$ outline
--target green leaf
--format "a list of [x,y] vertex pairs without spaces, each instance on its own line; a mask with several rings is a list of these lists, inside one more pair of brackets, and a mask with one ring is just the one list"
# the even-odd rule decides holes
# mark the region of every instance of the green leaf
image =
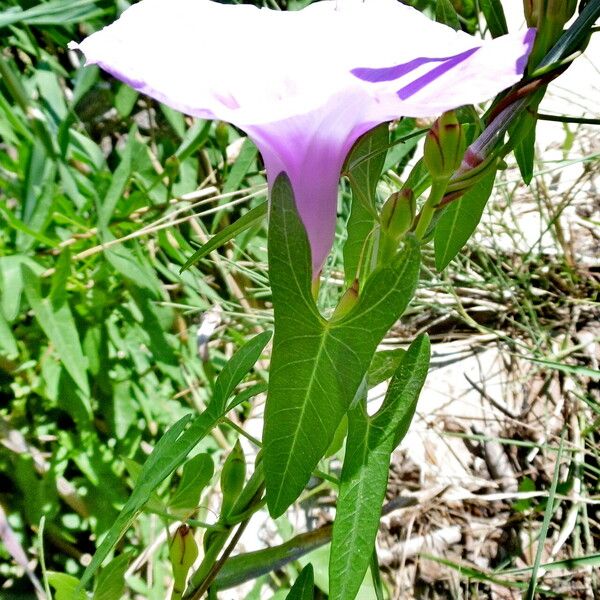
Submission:
[[405,352],[404,349],[398,348],[391,350],[384,350],[376,353],[373,358],[367,376],[368,387],[372,388],[393,376],[400,363]]
[[420,247],[413,238],[408,238],[404,248],[390,263],[375,270],[360,292],[357,303],[344,317],[328,322],[318,312],[311,293],[312,273],[308,238],[297,211],[289,179],[282,173],[273,185],[269,232],[269,271],[274,305],[275,331],[264,430],[264,457],[267,500],[272,515],[277,518],[298,497],[315,467],[330,445],[339,424],[353,399],[381,339],[407,306],[414,292],[420,268]]
[[311,564],[304,567],[286,598],[286,600],[313,600],[314,596],[314,581],[313,568]]
[[206,435],[216,420],[206,412],[196,418],[186,432],[182,433],[186,426],[191,421],[191,415],[184,416],[167,431],[158,442],[143,466],[134,489],[117,518],[105,536],[84,573],[78,588],[83,589],[100,566],[106,557],[119,541],[143,507],[148,501],[158,485],[175,470],[185,458],[191,449],[182,456],[181,440],[193,431],[197,436],[196,442]]
[[0,354],[4,354],[10,356],[16,356],[18,353],[18,349],[17,344],[11,329],[0,307]]
[[495,38],[506,34],[509,32],[503,8],[500,0],[479,0],[479,6],[484,15],[487,24],[492,37]]
[[58,25],[62,26],[72,23],[79,23],[99,15],[104,12],[96,7],[97,0],[71,0],[67,3],[63,0],[50,0],[52,1],[39,3],[26,10],[12,6],[0,13],[0,28],[19,23],[31,25]]
[[329,543],[331,535],[331,526],[328,526],[300,534],[289,540],[279,545],[256,551],[240,554],[233,556],[227,561],[215,580],[215,588],[220,590],[238,586],[246,582],[282,568],[294,561],[322,546]]
[[533,177],[535,153],[536,127],[535,128],[536,118],[528,113],[524,117],[529,121],[531,121],[531,125],[523,135],[517,144],[514,149],[514,153],[523,181],[528,186],[531,182]]
[[182,164],[186,159],[192,155],[204,145],[208,139],[211,127],[211,122],[199,119],[194,122],[194,123],[187,131],[183,140],[176,152],[175,155]]
[[[139,287],[148,291],[155,297],[160,297],[160,284],[154,272],[147,263],[122,244],[119,244],[108,247],[103,250],[104,255],[113,268],[123,276],[127,280]],[[102,237],[103,241],[109,241],[115,238],[106,230]]]
[[129,130],[128,139],[121,160],[117,168],[112,175],[110,185],[98,210],[98,227],[102,232],[107,227],[117,204],[122,197],[130,177],[132,168],[132,158],[133,148],[136,142],[137,128],[135,125]]
[[373,237],[372,233],[378,222],[373,216],[371,212],[367,210],[361,202],[353,201],[350,215],[347,225],[347,238],[343,248],[344,260],[344,269],[346,286],[350,286],[355,279],[360,278],[361,265],[369,265],[373,244]]
[[434,239],[436,268],[441,272],[458,253],[470,237],[480,221],[485,206],[491,194],[495,178],[496,171],[492,171],[477,183],[459,199],[450,203],[441,216],[435,227]]
[[460,30],[461,29],[459,20],[455,8],[450,0],[437,0],[435,18],[438,23],[442,23],[456,30]]
[[87,361],[82,350],[77,329],[68,303],[62,293],[54,302],[50,297],[42,298],[39,277],[24,263],[22,269],[25,294],[40,326],[55,348],[65,368],[76,384],[88,399],[90,394],[87,376]]
[[[134,490],[95,553],[81,580],[80,588],[85,586],[109,553],[115,546],[151,497],[156,488],[180,466],[192,450],[217,424],[224,415],[224,401],[213,399],[206,410],[199,416],[192,420],[191,415],[187,415],[174,424],[161,438],[144,464],[137,480]],[[224,377],[223,390],[227,391],[230,385],[234,387],[249,370],[248,357],[253,356],[257,359],[270,336],[270,331],[257,336],[245,344],[230,360],[236,366],[229,371],[231,375]],[[247,367],[245,371],[239,367],[241,364]],[[224,391],[221,397],[225,397]]]
[[33,271],[38,274],[44,271],[41,266],[28,257],[21,255],[13,255],[0,257],[0,309],[4,314],[8,322],[13,322],[19,314],[23,289],[22,264],[28,264]]
[[240,187],[246,175],[256,159],[258,151],[254,143],[247,137],[243,142],[238,156],[230,170],[229,174],[223,188],[222,193],[226,194],[237,191]]
[[387,123],[383,123],[368,132],[359,139],[351,150],[347,158],[344,172],[348,177],[353,193],[353,198],[358,200],[376,219],[377,215],[376,206],[376,188],[384,165],[389,144],[389,128]]
[[67,574],[55,572],[47,572],[47,578],[49,583],[55,590],[54,600],[87,600],[86,594],[82,591],[77,590],[79,582],[75,577]]
[[118,600],[123,596],[125,589],[125,576],[132,553],[127,552],[113,559],[101,572],[98,578],[98,583],[93,596],[93,600]]
[[600,370],[593,369],[588,367],[575,365],[571,365],[555,361],[533,358],[535,357],[522,357],[527,360],[537,364],[541,365],[550,369],[560,371],[569,375],[575,375],[583,377],[588,377],[595,380],[600,380]]
[[186,262],[181,269],[180,272],[184,271],[216,249],[235,237],[242,232],[261,222],[267,213],[269,203],[265,202],[248,211],[233,223],[224,228],[216,234],[205,244],[198,249]]
[[261,354],[272,335],[272,331],[265,331],[255,336],[237,351],[227,363],[219,374],[215,382],[211,406],[220,413],[224,412],[227,401],[232,394],[235,388],[248,373],[259,358]]
[[114,105],[120,117],[125,118],[129,116],[134,107],[139,96],[138,92],[126,84],[122,84],[115,95],[114,100]]
[[181,511],[188,513],[197,508],[202,492],[212,478],[214,471],[214,465],[212,459],[209,454],[203,453],[195,456],[185,463],[181,480],[169,504],[169,508],[175,511]]
[[426,335],[420,335],[404,354],[391,382],[384,402],[378,413],[372,417],[367,416],[365,398],[349,411],[349,428],[346,455],[341,476],[330,558],[330,599],[335,600],[350,600],[356,597],[372,557],[376,534],[379,526],[380,510],[385,497],[391,453],[405,434],[414,414],[420,392],[425,380],[429,366],[430,344]]

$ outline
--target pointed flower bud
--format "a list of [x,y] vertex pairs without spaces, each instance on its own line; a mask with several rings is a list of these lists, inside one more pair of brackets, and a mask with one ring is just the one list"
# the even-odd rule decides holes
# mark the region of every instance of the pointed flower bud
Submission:
[[221,519],[226,518],[229,514],[240,494],[244,485],[246,472],[246,465],[243,451],[238,441],[225,461],[221,474],[221,484],[222,498]]
[[524,9],[524,13],[527,25],[530,27],[537,27],[538,23],[539,13],[539,8],[540,0],[523,0]]
[[341,297],[331,317],[332,320],[341,318],[344,316],[354,307],[358,300],[359,294],[359,284],[358,279],[355,279],[351,286],[347,289]]
[[381,213],[380,218],[382,229],[388,236],[395,240],[399,240],[411,227],[416,213],[416,203],[413,190],[408,187],[392,194],[384,204]]
[[228,126],[224,121],[220,121],[216,123],[215,132],[215,139],[218,146],[221,151],[225,152],[228,146],[229,142],[229,131]]
[[184,590],[189,570],[197,558],[199,553],[197,544],[193,534],[193,530],[187,524],[182,524],[175,533],[169,547],[169,556],[173,572],[175,597],[180,597]]
[[465,152],[466,146],[465,132],[455,115],[454,111],[448,111],[443,114],[434,124],[427,135],[424,147],[424,161],[433,179],[447,179],[459,168]]

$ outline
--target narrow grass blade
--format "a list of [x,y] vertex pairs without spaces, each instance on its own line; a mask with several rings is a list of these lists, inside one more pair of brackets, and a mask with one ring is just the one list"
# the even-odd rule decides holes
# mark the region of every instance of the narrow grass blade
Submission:
[[224,228],[196,251],[185,263],[180,270],[181,273],[216,249],[220,247],[244,231],[261,222],[267,214],[268,203],[264,202],[243,215],[233,223]]
[[548,497],[547,504],[542,525],[537,542],[537,549],[530,580],[527,590],[524,596],[524,600],[534,600],[536,592],[538,575],[544,546],[554,509],[554,501],[558,484],[559,478],[562,454],[564,446],[565,431],[563,431],[558,452],[556,458],[554,473]]

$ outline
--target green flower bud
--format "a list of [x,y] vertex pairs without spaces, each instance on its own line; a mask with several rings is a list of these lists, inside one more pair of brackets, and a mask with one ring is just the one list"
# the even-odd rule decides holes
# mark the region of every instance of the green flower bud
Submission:
[[176,179],[179,173],[180,166],[180,162],[176,155],[172,155],[166,159],[164,167],[165,173],[170,181],[172,181]]
[[225,152],[228,146],[229,142],[229,129],[227,123],[220,121],[216,123],[215,132],[215,140],[219,149],[223,152]]
[[539,4],[540,0],[523,0],[524,12],[525,17],[528,27],[537,27],[538,23],[539,15]]
[[175,533],[169,547],[169,556],[172,567],[174,582],[174,593],[175,597],[181,597],[185,588],[188,573],[199,554],[198,547],[193,534],[193,530],[187,524],[182,524]]
[[226,518],[230,513],[244,486],[246,471],[246,467],[245,458],[241,447],[238,441],[225,461],[221,474],[221,488],[222,496],[221,519]]
[[395,240],[399,240],[411,227],[416,213],[416,202],[413,191],[409,188],[405,188],[391,195],[385,203],[382,208],[380,219],[382,229],[386,235]]
[[538,65],[543,57],[561,36],[565,25],[573,15],[577,6],[577,0],[524,0],[525,17],[528,25],[536,27],[537,31],[534,46],[528,61],[530,71]]
[[424,161],[433,179],[448,179],[460,165],[466,148],[465,131],[457,119],[454,111],[448,111],[438,118],[426,136],[424,148]]
[[341,318],[344,316],[354,307],[358,300],[359,292],[359,283],[357,279],[355,279],[351,286],[346,290],[340,299],[337,306],[334,311],[331,318],[332,320]]
[[545,5],[546,5],[545,16],[546,19],[552,20],[560,24],[561,28],[569,21],[574,14],[577,6],[577,0],[546,0]]

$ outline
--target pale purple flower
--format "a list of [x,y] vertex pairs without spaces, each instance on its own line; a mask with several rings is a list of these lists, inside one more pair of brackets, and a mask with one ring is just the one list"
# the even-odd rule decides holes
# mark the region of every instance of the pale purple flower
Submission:
[[137,90],[187,114],[203,118],[225,120],[245,131],[260,149],[271,185],[282,170],[290,177],[299,211],[310,240],[314,273],[320,271],[334,240],[338,182],[344,159],[357,138],[377,124],[403,116],[435,116],[451,108],[486,100],[519,80],[533,43],[534,30],[484,41],[432,21],[417,11],[394,0],[323,0],[297,12],[283,12],[244,5],[224,5],[205,0],[143,0],[125,11],[116,22],[73,46],[86,55],[87,64],[96,64]]

